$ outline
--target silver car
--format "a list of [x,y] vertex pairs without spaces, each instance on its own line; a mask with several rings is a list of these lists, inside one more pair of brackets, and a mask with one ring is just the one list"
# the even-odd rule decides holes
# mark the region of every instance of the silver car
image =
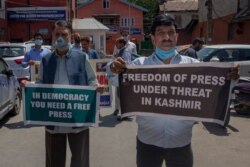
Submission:
[[25,67],[25,69],[22,65],[22,61],[24,58],[25,53],[31,49],[31,46],[27,45],[24,43],[2,43],[4,44],[0,44],[0,57],[4,58],[5,62],[6,61],[10,68],[14,73],[17,78],[18,78],[19,82],[22,80],[29,80],[30,75],[29,68],[30,67]]
[[20,110],[21,102],[21,90],[19,84],[19,83],[16,77],[13,73],[12,70],[10,70],[7,64],[2,57],[1,59],[0,57],[0,119],[2,119],[5,115],[9,113],[13,116],[19,114]]
[[207,45],[197,52],[198,59],[201,61],[206,62],[234,62],[240,65],[240,76],[243,77],[250,77],[250,45],[236,44],[219,44],[217,45]]

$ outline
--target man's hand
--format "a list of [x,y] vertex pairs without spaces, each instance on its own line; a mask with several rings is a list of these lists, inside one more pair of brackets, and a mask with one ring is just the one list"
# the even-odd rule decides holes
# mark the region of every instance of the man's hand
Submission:
[[112,73],[114,73],[118,74],[122,72],[124,72],[124,71],[126,68],[126,62],[120,57],[116,58],[110,65],[110,69]]
[[230,80],[235,80],[239,79],[239,64],[236,65],[236,66],[231,69],[231,70],[227,75],[227,79]]
[[104,91],[104,85],[98,85],[96,89],[96,91],[100,93],[101,95]]
[[30,65],[34,65],[35,63],[35,61],[31,60],[30,60],[28,64]]
[[30,82],[26,80],[22,80],[20,84],[21,87],[25,87],[26,85],[26,84],[30,83]]

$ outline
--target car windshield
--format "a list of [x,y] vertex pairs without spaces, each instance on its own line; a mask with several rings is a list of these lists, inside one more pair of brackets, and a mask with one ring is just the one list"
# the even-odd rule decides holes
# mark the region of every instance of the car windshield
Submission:
[[215,48],[203,48],[201,49],[197,52],[198,59],[202,61],[203,59],[204,61],[204,57],[205,58],[213,52],[219,49]]
[[8,47],[0,47],[0,56],[3,57],[12,57],[23,56],[25,53],[25,47],[12,47],[6,46]]

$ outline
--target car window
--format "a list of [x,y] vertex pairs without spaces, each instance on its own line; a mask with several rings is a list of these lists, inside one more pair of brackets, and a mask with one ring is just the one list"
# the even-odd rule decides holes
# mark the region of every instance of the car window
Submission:
[[204,48],[200,49],[197,53],[198,59],[202,61],[207,57],[218,50],[219,49],[213,48]]
[[3,57],[12,57],[23,56],[25,53],[25,47],[11,47],[7,46],[9,47],[0,47],[0,56]]
[[239,57],[239,61],[241,61],[250,60],[250,49],[240,49]]

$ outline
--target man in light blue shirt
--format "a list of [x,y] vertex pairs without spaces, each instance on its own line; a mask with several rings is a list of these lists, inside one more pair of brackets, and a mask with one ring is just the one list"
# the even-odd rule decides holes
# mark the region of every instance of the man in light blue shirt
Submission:
[[90,47],[90,38],[88,37],[81,37],[81,41],[82,49],[83,52],[87,53],[87,54],[90,60],[91,59],[99,59],[101,58],[99,54],[98,55],[97,51],[91,48]]
[[51,52],[50,50],[46,48],[42,48],[43,40],[43,35],[39,33],[35,33],[37,34],[34,34],[35,46],[30,51],[26,52],[26,53],[22,62],[22,66],[25,67],[27,67],[29,65],[34,65],[35,61],[41,61],[43,56],[44,56]]
[[[165,161],[167,167],[193,167],[193,155],[191,146],[192,128],[195,122],[190,120],[178,120],[176,119],[163,117],[163,118],[147,116],[137,116],[138,131],[137,132],[137,167],[162,167],[163,161]],[[176,30],[176,26],[174,17],[168,14],[160,14],[154,19],[151,29],[151,39],[156,48],[154,53],[148,57],[140,57],[132,61],[132,65],[159,65],[176,64],[199,63],[199,61],[190,57],[181,55],[175,50],[178,37]],[[117,75],[113,74],[118,74],[124,71],[126,67],[126,62],[119,57],[107,65],[107,75],[114,85],[118,85]],[[238,69],[234,70],[230,74],[230,79],[238,79]]]

